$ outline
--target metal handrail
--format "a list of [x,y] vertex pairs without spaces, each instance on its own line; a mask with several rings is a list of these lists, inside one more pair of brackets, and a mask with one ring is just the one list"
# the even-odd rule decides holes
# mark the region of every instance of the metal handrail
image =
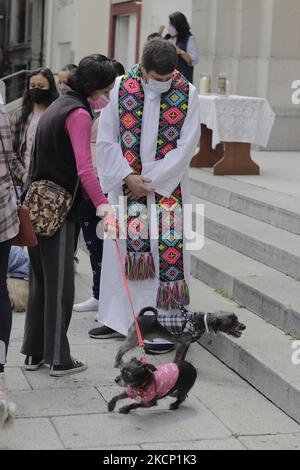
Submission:
[[28,69],[23,69],[16,72],[6,76],[0,78],[0,89],[4,102],[7,102],[7,98],[9,102],[11,102],[17,100],[20,98],[22,93],[19,87],[17,87],[17,88],[13,94],[9,93],[9,97],[7,91],[8,91],[8,87],[17,80],[22,77],[26,78],[28,74],[29,74],[33,71]]
[[0,77],[0,81],[5,81],[9,79],[13,78],[19,75],[26,73],[30,73],[33,71],[26,69],[24,69],[19,71],[4,77]]

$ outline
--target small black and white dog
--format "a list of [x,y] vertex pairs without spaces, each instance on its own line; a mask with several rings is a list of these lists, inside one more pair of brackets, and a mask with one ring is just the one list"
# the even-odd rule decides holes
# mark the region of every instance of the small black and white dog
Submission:
[[139,408],[149,408],[157,405],[157,401],[167,396],[175,396],[177,400],[170,405],[170,410],[176,410],[187,397],[187,395],[195,383],[197,376],[197,371],[191,364],[185,361],[180,361],[168,364],[163,364],[155,366],[151,364],[146,364],[134,358],[130,362],[126,363],[121,369],[121,374],[114,380],[119,386],[125,387],[125,391],[111,400],[108,405],[108,411],[112,413],[118,401],[129,398],[135,399],[137,402],[119,409],[119,413],[127,414],[132,410]]
[[[159,315],[157,309],[151,307],[147,307],[141,310],[137,319],[143,339],[148,340],[156,338],[161,338],[175,344],[176,349],[175,362],[184,360],[191,343],[197,341],[205,332],[209,333],[214,331],[214,333],[223,332],[227,334],[238,338],[246,328],[245,324],[240,323],[236,315],[232,313],[220,311],[216,313],[190,313],[183,307],[180,313],[163,315]],[[115,361],[115,367],[119,368],[124,354],[138,345],[138,341],[135,324],[129,328],[125,341],[118,350]],[[151,311],[151,314],[146,314]]]

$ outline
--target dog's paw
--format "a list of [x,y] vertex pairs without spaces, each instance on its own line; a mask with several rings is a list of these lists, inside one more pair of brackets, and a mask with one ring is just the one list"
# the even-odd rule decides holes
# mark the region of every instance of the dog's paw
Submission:
[[178,409],[179,405],[177,402],[175,402],[171,404],[169,408],[169,409],[173,411]]
[[111,400],[108,404],[108,411],[110,412],[114,411],[116,404],[117,403],[113,400]]
[[119,413],[127,415],[125,414],[129,414],[130,410],[130,409],[127,405],[126,407],[122,407],[119,411]]

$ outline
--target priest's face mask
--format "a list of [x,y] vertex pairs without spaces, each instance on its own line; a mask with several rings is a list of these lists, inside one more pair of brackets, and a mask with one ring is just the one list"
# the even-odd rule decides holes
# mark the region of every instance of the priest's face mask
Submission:
[[147,87],[157,94],[162,94],[170,90],[172,84],[173,76],[174,71],[170,73],[163,75],[161,75],[154,71],[151,71],[147,72],[145,68],[142,66],[141,68],[143,76],[143,79]]
[[114,86],[114,81],[112,84],[105,88],[100,90],[97,90],[91,94],[89,98],[89,102],[92,108],[95,112],[98,112],[105,108],[108,104],[110,100],[110,93]]

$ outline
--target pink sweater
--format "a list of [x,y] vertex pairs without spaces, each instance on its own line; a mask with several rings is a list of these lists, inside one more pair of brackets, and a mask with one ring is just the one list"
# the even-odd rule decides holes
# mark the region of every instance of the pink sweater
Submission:
[[103,192],[94,170],[92,161],[91,144],[92,120],[90,114],[82,108],[71,111],[66,120],[65,126],[70,138],[76,159],[77,172],[84,189],[96,208],[102,204],[107,204],[108,202]]
[[157,370],[154,373],[154,381],[142,390],[138,390],[132,386],[127,386],[126,393],[128,397],[134,399],[139,402],[146,404],[150,403],[153,399],[157,399],[161,398],[167,394],[175,385],[178,379],[179,375],[179,370],[177,364],[173,363],[156,365]]

